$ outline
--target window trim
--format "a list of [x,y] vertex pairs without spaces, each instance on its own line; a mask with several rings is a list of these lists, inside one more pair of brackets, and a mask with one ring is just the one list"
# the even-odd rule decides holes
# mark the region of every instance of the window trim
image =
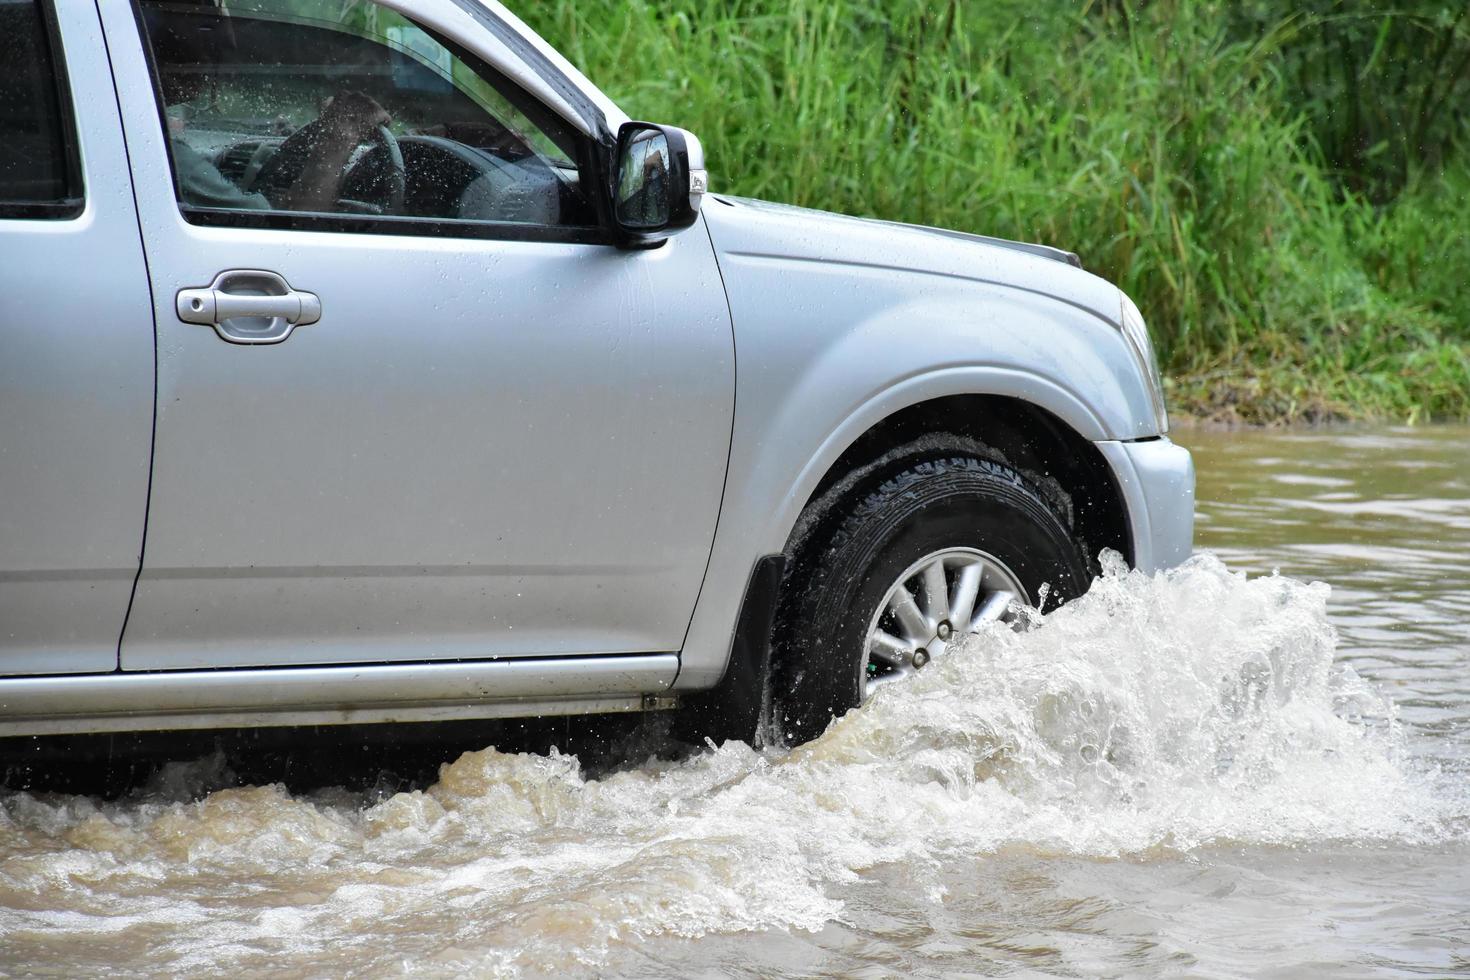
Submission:
[[610,147],[616,140],[601,109],[536,47],[485,7],[470,0],[450,0],[455,6],[486,29],[561,95],[595,134],[595,141]]
[[179,203],[180,213],[188,223],[199,226],[261,228],[289,231],[371,234],[399,236],[608,245],[614,243],[607,229],[599,225],[577,226],[556,226],[525,223],[396,215],[365,215],[348,213],[272,210],[258,210],[204,207]]
[[65,52],[54,7],[54,0],[36,0],[36,8],[41,17],[56,99],[62,151],[65,157],[64,172],[68,187],[78,189],[79,194],[52,201],[13,201],[0,197],[0,219],[36,219],[69,220],[78,218],[85,210],[86,190],[81,163],[81,145]]
[[[598,223],[589,225],[539,225],[526,223],[395,215],[374,216],[347,213],[219,208],[190,205],[182,201],[171,142],[164,94],[140,0],[132,0],[131,6],[148,73],[170,170],[169,175],[178,212],[185,222],[196,226],[261,228],[294,231],[539,242],[618,246],[618,233],[609,220],[610,211],[605,190],[608,155],[601,140],[589,138],[513,80],[453,39],[404,14],[410,21],[469,63],[476,71],[513,89],[520,99],[506,98],[538,126],[535,116],[541,113],[566,125],[578,151],[578,168]],[[527,113],[520,103],[531,103],[536,111]]]

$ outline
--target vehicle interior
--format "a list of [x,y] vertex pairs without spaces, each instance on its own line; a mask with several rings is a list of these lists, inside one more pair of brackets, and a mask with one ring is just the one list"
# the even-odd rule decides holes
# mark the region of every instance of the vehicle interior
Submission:
[[[212,162],[222,176],[244,192],[262,194],[275,205],[303,171],[305,153],[292,152],[289,136],[316,119],[328,101],[341,92],[364,93],[389,113],[392,121],[369,135],[349,159],[338,184],[336,212],[452,220],[582,226],[596,225],[596,215],[581,187],[585,150],[579,135],[479,59],[387,8],[306,0],[212,0],[190,3],[144,1],[142,7],[161,93],[171,90],[162,80],[192,75],[194,98],[165,107],[170,133]],[[189,39],[185,46],[158,44],[163,34]]]

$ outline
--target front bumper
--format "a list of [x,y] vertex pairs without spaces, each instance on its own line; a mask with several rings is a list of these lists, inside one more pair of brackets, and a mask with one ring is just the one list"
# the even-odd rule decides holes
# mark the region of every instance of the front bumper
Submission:
[[1165,437],[1143,441],[1102,441],[1095,443],[1111,467],[1127,508],[1133,542],[1135,567],[1147,574],[1172,567],[1184,561],[1192,554],[1193,539],[1195,474],[1191,454]]

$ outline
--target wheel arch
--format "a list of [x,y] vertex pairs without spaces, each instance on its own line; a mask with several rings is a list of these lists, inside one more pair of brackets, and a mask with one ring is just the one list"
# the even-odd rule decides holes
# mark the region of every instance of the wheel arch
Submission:
[[1093,443],[1055,413],[1027,399],[1005,394],[966,393],[938,396],[908,403],[849,434],[834,457],[821,471],[804,493],[792,496],[801,503],[782,552],[790,556],[813,527],[822,522],[823,512],[883,479],[888,468],[876,465],[887,455],[934,433],[947,433],[980,442],[1010,464],[1059,489],[1067,499],[1077,534],[1085,541],[1093,561],[1102,549],[1117,550],[1131,565],[1135,551],[1125,498],[1109,463]]

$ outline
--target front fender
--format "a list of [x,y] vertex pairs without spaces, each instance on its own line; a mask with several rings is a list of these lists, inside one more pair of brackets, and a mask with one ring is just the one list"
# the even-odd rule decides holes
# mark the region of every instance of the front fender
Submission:
[[[1047,410],[1090,441],[1148,436],[1152,414],[1135,361],[1117,327],[1090,310],[1025,288],[949,274],[925,274],[862,263],[781,257],[766,253],[725,251],[719,254],[736,330],[737,400],[729,473],[709,570],[684,647],[677,688],[708,687],[722,674],[743,589],[754,562],[762,555],[780,553],[799,515],[828,469],[862,434],[901,409],[936,398],[966,393],[1010,396]],[[1045,259],[1021,255],[1017,261],[1043,263]]]

